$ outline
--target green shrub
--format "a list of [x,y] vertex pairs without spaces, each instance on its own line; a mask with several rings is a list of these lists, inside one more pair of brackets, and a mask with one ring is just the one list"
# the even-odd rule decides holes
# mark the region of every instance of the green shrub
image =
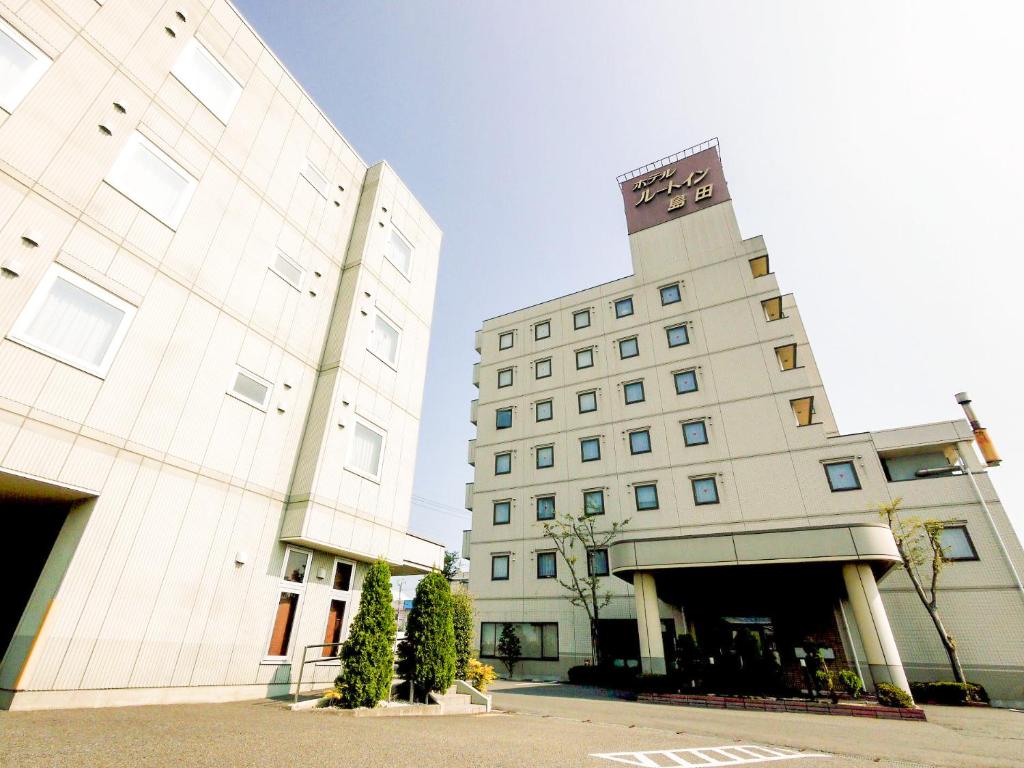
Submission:
[[448,583],[441,572],[434,571],[423,578],[417,586],[413,606],[408,618],[402,668],[415,686],[424,691],[444,692],[454,683],[456,668],[456,650],[451,591]]
[[370,566],[363,583],[358,612],[353,620],[348,638],[341,648],[342,671],[335,684],[338,691],[337,704],[346,708],[373,707],[389,696],[394,662],[393,645],[397,629],[395,613],[391,603],[392,597],[390,580],[391,574],[386,562],[379,560]]
[[838,672],[838,680],[840,687],[853,698],[859,698],[864,689],[863,683],[860,677],[851,670],[845,669]]
[[468,668],[472,650],[473,630],[473,602],[472,597],[467,591],[459,591],[452,594],[453,626],[455,639],[456,679],[467,680]]
[[890,707],[913,707],[914,703],[909,693],[902,689],[894,685],[886,683],[879,683],[877,686],[877,698],[880,705]]
[[483,663],[475,659],[470,659],[467,666],[467,670],[466,679],[473,687],[482,692],[486,691],[487,686],[497,678],[497,674],[492,666]]
[[938,681],[936,682],[917,682],[911,683],[911,692],[916,700],[920,702],[946,705],[961,706],[973,703],[987,702],[989,697],[982,686],[970,683],[961,683],[950,681]]

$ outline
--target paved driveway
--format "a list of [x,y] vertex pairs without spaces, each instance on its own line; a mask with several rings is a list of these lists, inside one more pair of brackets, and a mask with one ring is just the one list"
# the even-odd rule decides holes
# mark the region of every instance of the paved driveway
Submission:
[[291,712],[278,702],[262,702],[18,713],[0,712],[0,766],[146,767],[153,766],[293,768],[407,766],[414,768],[481,766],[488,768],[637,766],[656,767],[747,765],[842,768],[944,766],[983,766],[987,768],[1020,768],[1024,763],[1024,715],[1004,711],[931,708],[929,724],[791,714],[701,710],[622,702],[600,692],[568,686],[517,684],[496,685],[495,702],[508,713],[469,717],[348,718],[329,711]]

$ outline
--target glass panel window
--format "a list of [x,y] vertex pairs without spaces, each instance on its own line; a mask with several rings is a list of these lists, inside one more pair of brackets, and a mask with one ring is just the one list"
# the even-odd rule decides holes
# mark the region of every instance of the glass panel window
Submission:
[[761,277],[770,274],[769,269],[769,258],[767,254],[763,255],[749,260],[752,277],[755,278]]
[[303,268],[295,261],[281,251],[276,251],[272,262],[269,269],[284,280],[290,285],[297,290],[301,290],[302,279],[304,274]]
[[625,297],[614,302],[615,316],[618,318],[629,316],[634,314],[633,302],[632,297]]
[[558,623],[545,623],[540,625],[542,632],[542,636],[541,655],[543,659],[554,660],[558,660]]
[[604,496],[603,490],[593,490],[589,491],[585,491],[583,495],[584,507],[584,514],[589,515],[601,515],[605,513]]
[[633,455],[651,452],[651,444],[649,430],[644,429],[629,433],[630,450]]
[[494,555],[492,559],[491,576],[492,580],[508,580],[509,576],[509,569],[510,555]]
[[667,305],[680,302],[681,300],[681,295],[680,286],[676,284],[660,287],[661,305]]
[[48,269],[12,328],[9,337],[38,351],[98,376],[106,376],[136,309],[119,298],[58,265],[52,265]]
[[676,372],[674,375],[675,386],[677,394],[683,394],[698,391],[698,385],[695,370]]
[[556,578],[557,574],[556,552],[537,552],[537,579]]
[[590,326],[590,309],[578,311],[573,313],[573,321],[574,329],[579,330]]
[[372,428],[360,421],[356,421],[347,465],[349,469],[369,477],[371,479],[376,479],[380,474],[384,443],[384,434]]
[[45,54],[6,22],[0,19],[0,107],[9,113],[13,111],[38,81],[52,62]]
[[246,402],[262,410],[266,410],[272,388],[271,383],[241,368],[237,368],[232,383],[229,393]]
[[577,369],[582,369],[594,366],[593,365],[593,349],[591,348],[576,351],[576,365]]
[[774,298],[763,300],[761,304],[767,322],[775,321],[784,317],[782,310],[782,301],[781,297],[774,297]]
[[536,503],[536,514],[537,520],[550,520],[554,519],[556,514],[555,507],[555,496],[542,496],[537,498]]
[[717,504],[719,500],[716,481],[714,477],[707,477],[705,478],[695,478],[691,480],[692,487],[695,504],[699,505],[708,504]]
[[137,132],[131,134],[106,177],[108,183],[172,229],[177,228],[189,203],[196,185],[195,179],[163,152]]
[[659,506],[657,488],[656,484],[644,484],[634,486],[636,509],[641,511],[658,509]]
[[512,427],[512,408],[496,409],[496,429],[504,429]]
[[498,371],[498,387],[501,388],[512,386],[513,382],[513,368],[506,368]]
[[834,492],[839,491],[856,490],[861,488],[856,470],[852,461],[844,461],[824,464],[830,488]]
[[[943,450],[936,449],[930,450],[926,449],[921,452],[912,454],[882,457],[882,461],[886,476],[889,481],[904,481],[920,479],[916,473],[921,470],[940,469],[950,467],[950,460]],[[932,477],[946,476],[936,474]]]
[[549,358],[536,361],[535,366],[535,378],[540,379],[550,377],[552,372],[551,359]]
[[505,627],[510,626],[520,642],[522,660],[558,660],[558,623],[520,623],[482,622],[480,629],[480,658],[495,658],[498,643]]
[[498,475],[509,474],[511,471],[511,453],[507,452],[495,454],[495,474]]
[[587,438],[580,441],[581,449],[581,458],[583,462],[599,460],[601,458],[600,439],[596,438]]
[[807,426],[813,423],[814,410],[813,403],[813,396],[790,400],[797,426]]
[[279,595],[279,600],[275,613],[270,642],[267,655],[271,657],[287,657],[290,639],[299,601],[299,594],[291,591],[282,591]]
[[644,390],[644,385],[642,381],[638,381],[625,384],[623,388],[624,391],[625,403],[630,404],[644,401],[645,397]]
[[536,449],[536,467],[537,469],[553,467],[554,462],[553,446],[541,446]]
[[796,344],[789,344],[775,348],[777,359],[781,371],[791,370],[797,368],[797,348]]
[[535,340],[543,340],[549,338],[551,334],[550,329],[550,321],[545,320],[536,324],[534,327]]
[[638,345],[638,341],[636,337],[625,339],[619,341],[620,358],[625,359],[637,356],[639,355]]
[[550,420],[553,418],[553,401],[549,399],[550,400],[538,401],[536,404],[535,413],[536,411],[536,421],[538,422]]
[[307,570],[310,558],[310,553],[288,547],[286,555],[282,578],[288,582],[303,584],[305,583]]
[[684,323],[666,329],[667,339],[669,347],[675,347],[688,344],[689,343],[687,327]]
[[326,198],[329,182],[327,176],[307,157],[300,173],[319,195]]
[[186,43],[171,72],[181,83],[223,123],[227,122],[241,94],[242,87],[228,72],[212,54],[194,38],[190,38]]
[[499,334],[499,350],[505,350],[513,347],[514,339],[514,333],[510,331]]
[[347,591],[351,590],[353,572],[354,568],[352,563],[336,561],[332,588],[336,591]]
[[343,600],[332,600],[330,604],[325,638],[324,642],[331,645],[322,649],[321,655],[324,657],[335,656],[339,653],[339,646],[342,639],[342,634],[346,602]]
[[381,314],[377,313],[370,340],[369,349],[376,357],[393,367],[397,366],[397,359],[399,351],[400,330]]
[[978,556],[965,525],[949,525],[942,528],[939,539],[943,549],[943,559],[948,561],[967,560],[977,560]]
[[511,502],[506,500],[494,502],[493,507],[493,524],[496,525],[510,524],[511,506]]
[[588,551],[588,576],[609,576],[608,554],[606,549],[594,549]]
[[496,623],[488,622],[481,623],[480,638],[480,653],[481,657],[491,658],[495,657],[497,638],[500,634],[500,625]]
[[686,446],[693,446],[707,444],[708,440],[705,423],[702,419],[701,421],[696,421],[684,423],[682,427],[683,430],[684,442]]
[[413,247],[407,238],[392,224],[391,234],[388,247],[385,253],[388,260],[404,275],[408,277],[411,271],[411,263],[413,256]]
[[592,412],[597,410],[596,391],[590,391],[578,393],[578,408],[580,414],[585,413]]

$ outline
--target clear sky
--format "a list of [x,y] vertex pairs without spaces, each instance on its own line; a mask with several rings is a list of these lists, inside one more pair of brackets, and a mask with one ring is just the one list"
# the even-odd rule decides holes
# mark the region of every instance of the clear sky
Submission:
[[489,317],[631,273],[617,174],[714,136],[718,139],[743,236],[764,235],[782,291],[795,293],[841,431],[854,432],[960,418],[953,393],[967,389],[1006,462],[991,475],[1019,531],[1024,529],[1024,380],[1022,222],[1024,111],[1022,96],[1024,4],[972,2],[563,2],[268,0],[234,0],[253,25],[368,163],[387,158],[445,231],[415,487],[412,528],[458,549],[470,515],[463,508],[467,445],[475,430],[469,422],[474,331]]

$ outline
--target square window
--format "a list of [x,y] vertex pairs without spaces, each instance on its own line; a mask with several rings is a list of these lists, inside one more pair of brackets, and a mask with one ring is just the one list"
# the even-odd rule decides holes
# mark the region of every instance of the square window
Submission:
[[282,577],[285,581],[300,584],[305,584],[310,558],[310,553],[303,551],[290,548],[287,549]]
[[825,464],[825,470],[831,491],[835,492],[840,491],[857,490],[861,488],[856,470],[852,461],[844,461]]
[[0,18],[0,107],[9,113],[13,111],[38,81],[51,63],[50,59],[38,48],[7,23]]
[[593,348],[588,348],[576,351],[576,368],[581,369],[588,368],[593,366]]
[[513,382],[513,368],[506,368],[498,371],[498,388],[502,388],[512,386]]
[[584,513],[587,515],[601,515],[605,513],[604,500],[604,495],[603,490],[593,490],[591,491],[585,491],[583,495],[584,507]]
[[669,347],[675,347],[685,345],[689,343],[687,327],[684,323],[666,329],[667,339]]
[[380,474],[384,448],[384,435],[361,421],[356,421],[349,452],[347,468],[372,480],[377,480]]
[[979,560],[978,555],[965,525],[949,525],[943,527],[939,535],[939,540],[943,550],[943,559],[947,561],[970,560]]
[[589,391],[587,392],[582,392],[578,394],[578,408],[580,414],[597,411],[596,391]]
[[540,379],[550,377],[552,372],[551,358],[547,358],[545,359],[537,360],[535,363],[535,378]]
[[511,509],[511,501],[496,501],[493,505],[493,525],[504,525],[510,523]]
[[752,277],[756,278],[768,275],[769,273],[769,258],[767,254],[763,255],[749,260]]
[[594,437],[580,440],[581,450],[581,460],[584,462],[600,460],[601,456],[600,442],[599,438]]
[[496,409],[496,429],[504,429],[512,427],[512,408]]
[[590,309],[585,309],[573,313],[573,321],[574,329],[578,330],[589,327],[591,323],[590,318]]
[[553,452],[553,446],[541,446],[536,449],[536,468],[539,469],[552,467],[554,463]]
[[223,123],[227,122],[241,94],[242,87],[217,59],[194,38],[189,38],[170,73],[177,79]]
[[514,340],[514,336],[513,332],[509,331],[499,334],[499,350],[505,350],[513,347]]
[[495,475],[509,474],[511,471],[511,452],[503,452],[495,455]]
[[620,340],[619,343],[620,358],[624,359],[639,356],[638,341],[636,337]]
[[538,401],[535,406],[536,421],[539,422],[550,420],[553,418],[553,401],[549,399],[550,400]]
[[639,430],[629,433],[630,450],[632,455],[647,453],[651,452],[651,444],[649,430]]
[[556,559],[556,552],[537,552],[537,578],[540,579],[556,578],[557,574]]
[[615,314],[616,318],[626,317],[634,314],[633,302],[632,297],[625,297],[614,302]]
[[707,477],[703,478],[693,478],[691,481],[694,500],[696,505],[712,504],[719,504],[719,500],[716,481],[714,477]]
[[107,182],[153,216],[172,229],[177,228],[190,201],[197,184],[196,180],[171,158],[142,135],[135,131],[128,139],[106,177]]
[[385,317],[378,312],[376,316],[368,347],[372,354],[392,367],[396,367],[399,350],[400,336],[400,330]]
[[609,576],[609,571],[608,554],[606,549],[594,549],[588,551],[588,576]]
[[644,401],[645,400],[644,387],[643,381],[637,381],[628,383],[624,385],[624,396],[626,405]]
[[406,237],[392,224],[391,233],[388,248],[385,253],[387,260],[393,264],[405,277],[409,278],[411,267],[411,263],[413,256],[413,246]]
[[708,440],[705,423],[702,419],[701,421],[686,422],[682,425],[685,446],[691,446],[708,444]]
[[674,373],[675,386],[677,394],[683,394],[698,391],[698,385],[695,370],[688,370]]
[[542,496],[537,498],[536,503],[536,516],[537,520],[550,520],[555,519],[556,514],[555,505],[555,496]]
[[681,300],[681,292],[678,284],[671,284],[673,285],[664,286],[660,288],[661,301],[662,305],[667,305],[680,302]]
[[535,340],[539,341],[549,338],[551,334],[550,329],[550,321],[546,320],[536,324],[534,327]]
[[658,494],[656,484],[644,484],[634,486],[635,502],[637,511],[654,510],[659,508]]
[[491,574],[491,580],[509,580],[509,569],[510,555],[492,555]]
[[61,266],[55,264],[50,266],[11,329],[9,337],[31,348],[100,377],[106,377],[118,349],[127,333],[135,308],[128,303]]

